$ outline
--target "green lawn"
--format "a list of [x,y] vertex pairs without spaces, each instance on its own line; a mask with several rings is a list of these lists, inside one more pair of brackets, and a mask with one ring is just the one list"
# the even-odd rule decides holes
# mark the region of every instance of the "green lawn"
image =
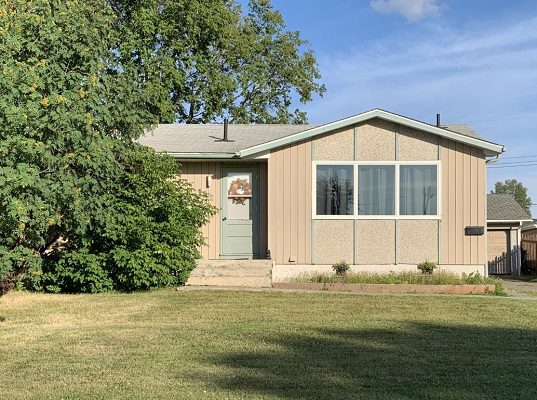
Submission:
[[494,297],[402,296],[372,296],[318,293],[276,293],[217,291],[179,291],[166,290],[147,293],[90,295],[47,295],[11,293],[0,299],[0,399],[11,399],[316,399],[537,399],[537,301]]

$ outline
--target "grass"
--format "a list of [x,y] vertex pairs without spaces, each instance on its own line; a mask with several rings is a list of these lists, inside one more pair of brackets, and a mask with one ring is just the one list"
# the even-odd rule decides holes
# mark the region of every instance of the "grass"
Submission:
[[148,293],[85,295],[48,295],[13,292],[0,299],[0,394],[6,399],[364,399],[537,399],[537,327],[537,301],[490,297],[406,296],[367,296],[346,294],[163,290]]
[[337,283],[360,284],[418,284],[441,285],[458,285],[469,284],[473,285],[486,284],[492,284],[496,286],[496,294],[504,294],[505,292],[501,280],[494,277],[485,277],[479,274],[456,274],[446,271],[437,271],[431,275],[425,275],[419,272],[406,271],[402,272],[395,272],[383,273],[385,274],[364,272],[358,273],[349,273],[343,276],[334,274],[321,273],[317,274],[302,274],[297,277],[289,279],[292,283]]

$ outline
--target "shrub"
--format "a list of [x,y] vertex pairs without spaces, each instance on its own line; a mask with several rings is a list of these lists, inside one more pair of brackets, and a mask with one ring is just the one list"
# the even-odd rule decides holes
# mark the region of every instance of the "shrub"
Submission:
[[432,274],[433,272],[437,267],[437,265],[433,262],[429,261],[425,261],[417,265],[417,269],[423,274]]
[[345,276],[349,270],[350,268],[349,264],[348,263],[344,261],[340,261],[339,263],[333,264],[332,268],[338,276]]
[[130,151],[125,153],[122,162],[128,166],[110,199],[108,211],[93,218],[82,237],[75,235],[60,248],[56,248],[43,259],[42,265],[26,274],[25,284],[29,289],[51,292],[81,292],[92,293],[113,290],[127,291],[144,290],[160,287],[184,284],[200,255],[198,249],[205,243],[200,228],[214,212],[214,207],[209,204],[205,194],[194,190],[188,182],[175,178],[178,172],[176,161],[169,157],[155,154],[153,150],[135,146]]

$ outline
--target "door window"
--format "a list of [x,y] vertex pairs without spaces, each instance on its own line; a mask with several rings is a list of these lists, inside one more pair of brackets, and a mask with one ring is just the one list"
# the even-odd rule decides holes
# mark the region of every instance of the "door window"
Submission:
[[251,219],[251,208],[252,186],[252,173],[238,172],[228,172],[227,177],[227,218],[234,220],[247,220]]

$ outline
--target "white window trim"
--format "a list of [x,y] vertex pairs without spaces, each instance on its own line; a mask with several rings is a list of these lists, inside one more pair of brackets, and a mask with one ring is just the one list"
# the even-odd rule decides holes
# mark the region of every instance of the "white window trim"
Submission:
[[[312,161],[312,219],[317,220],[440,220],[442,213],[442,169],[440,160],[432,161]],[[358,204],[357,200],[358,182],[358,165],[378,165],[395,166],[395,215],[358,215]],[[353,182],[354,186],[353,191],[353,215],[316,215],[316,189],[316,169],[317,165],[344,165],[353,166]],[[400,215],[400,189],[400,167],[405,165],[433,165],[437,167],[437,215]]]

